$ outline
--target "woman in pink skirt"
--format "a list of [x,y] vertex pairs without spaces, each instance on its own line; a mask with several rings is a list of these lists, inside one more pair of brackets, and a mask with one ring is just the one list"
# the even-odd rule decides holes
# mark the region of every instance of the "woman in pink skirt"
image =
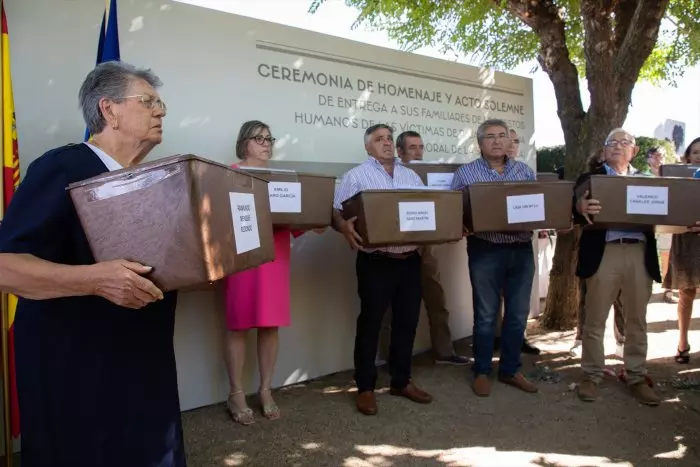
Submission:
[[[245,357],[247,331],[253,328],[257,329],[257,344],[260,379],[259,397],[263,416],[268,419],[279,419],[280,412],[272,397],[271,383],[278,352],[278,327],[290,325],[290,243],[292,235],[297,236],[304,232],[292,232],[286,229],[274,229],[275,261],[229,276],[225,280],[226,321],[227,325],[225,356],[230,385],[230,393],[227,400],[227,408],[233,420],[243,425],[251,425],[254,421],[253,411],[247,405],[241,379]],[[259,121],[250,121],[243,124],[239,133],[236,146],[236,155],[241,161],[239,166],[265,167],[272,156],[272,149],[275,140],[271,135],[269,126]]]

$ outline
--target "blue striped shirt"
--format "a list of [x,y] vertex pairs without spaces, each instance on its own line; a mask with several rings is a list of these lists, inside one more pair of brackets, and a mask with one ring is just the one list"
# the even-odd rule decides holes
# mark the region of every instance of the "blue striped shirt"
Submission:
[[699,178],[700,180],[700,169],[698,169],[695,173],[694,178]]
[[[380,190],[403,189],[418,186],[423,187],[424,185],[417,173],[401,164],[397,158],[394,162],[393,177],[388,174],[380,162],[373,157],[369,157],[366,161],[344,174],[334,196],[334,208],[342,212],[342,202],[365,190]],[[362,249],[362,251],[369,252],[380,250],[392,253],[406,253],[414,250],[418,247],[411,245],[397,246],[370,249]]]
[[[463,191],[470,185],[478,183],[513,181],[535,181],[536,177],[534,171],[526,164],[520,161],[516,161],[506,157],[506,162],[503,174],[499,174],[488,162],[485,158],[481,157],[473,161],[466,164],[461,167],[455,172],[452,183],[451,189]],[[493,243],[505,243],[528,242],[532,240],[532,231],[524,231],[522,232],[489,232],[475,233],[474,236]]]
[[[616,241],[624,238],[627,239],[633,239],[643,241],[647,240],[644,233],[636,231],[612,230],[606,230],[606,242]],[[627,174],[619,174],[613,169],[606,164],[602,167],[604,167],[607,175],[612,176],[626,175],[631,176],[647,176],[639,171],[629,164]]]

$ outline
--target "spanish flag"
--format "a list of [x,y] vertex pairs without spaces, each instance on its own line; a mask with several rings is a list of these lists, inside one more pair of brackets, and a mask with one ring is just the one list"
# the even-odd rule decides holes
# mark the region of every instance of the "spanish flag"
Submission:
[[[2,137],[2,175],[0,179],[2,187],[2,194],[0,198],[0,220],[1,220],[19,183],[20,178],[18,144],[10,67],[10,51],[8,30],[4,6],[1,6],[2,37],[1,41],[2,45],[2,108],[3,114]],[[17,304],[17,297],[13,295],[7,296],[8,304],[7,310],[8,314],[8,348],[9,370],[11,433],[12,437],[20,436],[19,413],[16,380],[14,352],[14,320]]]

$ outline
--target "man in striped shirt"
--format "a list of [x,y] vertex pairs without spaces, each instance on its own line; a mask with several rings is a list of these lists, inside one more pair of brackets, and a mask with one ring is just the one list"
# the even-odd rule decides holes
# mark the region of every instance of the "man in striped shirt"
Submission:
[[[527,318],[529,313],[531,289],[535,270],[531,231],[517,232],[494,232],[476,233],[468,236],[467,247],[473,298],[474,320],[473,342],[474,364],[474,382],[472,387],[475,394],[483,397],[490,396],[492,364],[497,317],[503,290],[505,309],[501,334],[501,350],[499,368],[499,380],[527,392],[537,392],[537,387],[529,381],[519,372],[521,350]],[[510,145],[509,130],[505,121],[492,119],[484,122],[477,128],[477,139],[481,153],[480,158],[459,168],[455,173],[451,189],[464,191],[471,184],[487,182],[518,181],[534,181],[536,177],[532,169],[522,162],[509,158],[506,153]]]
[[[362,247],[362,239],[355,229],[356,216],[345,220],[342,215],[342,203],[363,190],[404,188],[424,185],[414,171],[403,166],[394,156],[393,129],[384,123],[368,127],[364,135],[365,148],[369,156],[365,162],[347,172],[343,177],[334,198],[333,228],[344,235],[352,249],[358,250],[356,270],[361,308],[357,321],[354,355],[355,375],[358,390],[357,409],[365,415],[375,415],[378,411],[374,392],[377,375],[375,360],[382,321],[387,308],[391,305],[392,313],[389,365],[391,374],[390,394],[405,397],[417,403],[431,403],[432,397],[411,383],[411,361],[422,296],[421,279],[421,260],[416,246],[399,246],[371,249]],[[397,215],[388,211],[386,215]]]
[[[516,159],[520,154],[519,148],[520,140],[518,134],[514,129],[509,129],[510,141],[510,146],[506,153],[509,158]],[[497,315],[497,319],[494,349],[499,350],[500,348],[501,334],[504,310],[504,304],[502,299],[499,311]],[[540,349],[529,343],[527,339],[527,332],[525,332],[521,352],[527,354],[536,355],[540,355]]]

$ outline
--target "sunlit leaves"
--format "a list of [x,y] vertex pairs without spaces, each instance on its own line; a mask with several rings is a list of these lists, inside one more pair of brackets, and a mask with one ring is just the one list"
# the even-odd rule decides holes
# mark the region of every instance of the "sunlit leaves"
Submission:
[[[487,66],[499,70],[510,70],[522,63],[532,61],[537,57],[540,47],[540,39],[522,20],[507,9],[508,0],[346,0],[346,4],[361,11],[354,25],[384,31],[404,49],[409,51],[427,46],[463,55],[475,65]],[[700,0],[671,0],[656,47],[652,52],[641,71],[640,78],[659,84],[663,82],[671,83],[687,69],[700,61]],[[560,16],[565,25],[566,41],[570,59],[582,76],[585,72],[584,31],[581,15],[581,2],[598,0],[560,0],[555,2]],[[315,11],[325,0],[312,0],[310,9],[311,13]]]

